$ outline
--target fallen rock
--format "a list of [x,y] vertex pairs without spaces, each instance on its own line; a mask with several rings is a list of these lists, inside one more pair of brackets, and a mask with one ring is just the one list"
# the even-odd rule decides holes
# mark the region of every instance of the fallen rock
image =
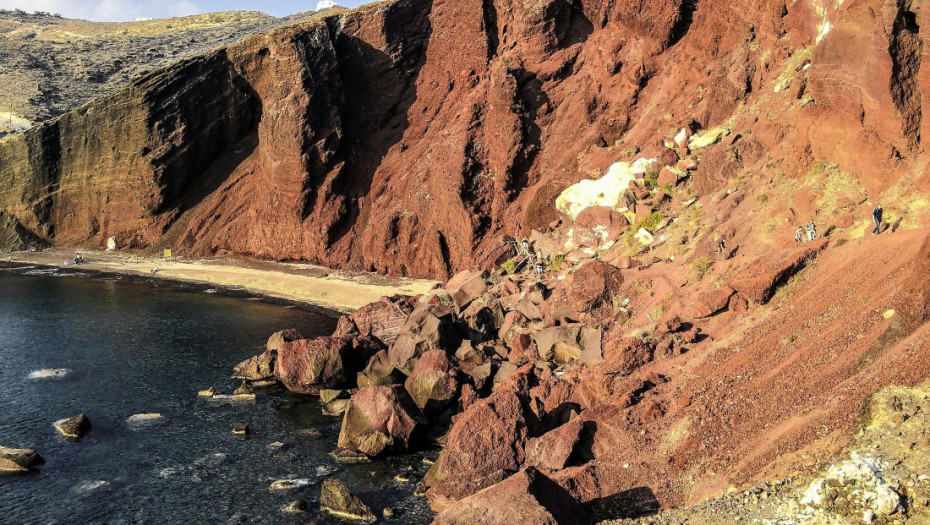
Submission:
[[604,206],[593,206],[583,209],[578,215],[572,229],[572,240],[577,245],[597,249],[606,249],[613,245],[620,237],[629,223],[628,219],[612,207]]
[[584,510],[565,489],[532,467],[528,468],[495,485],[481,491],[450,506],[436,516],[434,523],[440,525],[504,524],[523,523],[560,525],[588,523],[588,517]]
[[26,378],[32,380],[57,379],[63,379],[71,375],[71,370],[67,369],[44,369],[31,372]]
[[325,404],[324,402],[322,410],[325,415],[336,416],[343,416],[348,407],[349,403],[349,399],[337,399]]
[[374,522],[377,518],[368,507],[359,498],[352,494],[344,482],[334,478],[327,478],[323,483],[321,488],[320,503],[321,510],[335,517],[348,520],[367,522]]
[[275,366],[275,377],[290,391],[307,394],[317,394],[321,388],[335,388],[345,385],[348,377],[354,377],[371,355],[365,355],[369,350],[355,350],[353,343],[358,340],[330,337],[322,337],[312,340],[304,339],[284,344],[278,352],[277,362]]
[[568,216],[574,221],[585,208],[596,206],[616,207],[620,201],[622,194],[629,184],[647,171],[653,164],[654,160],[641,158],[632,163],[626,162],[617,162],[610,166],[604,176],[596,180],[583,180],[563,191],[556,199],[556,207],[558,211]]
[[285,479],[281,480],[278,480],[272,483],[269,487],[269,491],[276,492],[293,490],[310,485],[311,481],[310,479]]
[[406,451],[411,450],[417,446],[425,433],[427,422],[420,410],[401,386],[371,386],[360,389],[351,399],[345,413],[338,441],[338,447],[356,450],[370,456],[375,456],[385,452]]
[[430,508],[435,513],[440,513],[451,505],[469,496],[494,485],[511,476],[511,471],[498,470],[490,473],[471,471],[462,472],[448,477],[430,487],[427,493]]
[[724,310],[728,307],[730,299],[734,295],[734,290],[726,286],[722,286],[720,289],[702,294],[697,299],[694,312],[695,318],[700,319],[710,317]]
[[561,470],[569,466],[577,445],[581,439],[584,428],[584,422],[579,419],[575,419],[538,437],[529,440],[526,449],[526,464],[534,466],[545,472],[553,472]]
[[355,312],[349,317],[361,335],[375,338],[388,348],[394,344],[401,329],[414,309],[413,297],[400,295],[391,297],[383,297],[378,301],[364,306]]
[[435,418],[454,404],[458,393],[459,383],[456,377],[456,371],[445,352],[441,350],[433,350],[423,354],[418,361],[413,371],[405,383],[405,388],[414,402],[428,418]]
[[198,396],[201,397],[205,397],[210,398],[214,397],[217,393],[216,389],[212,387],[210,387],[210,388],[198,391]]
[[26,449],[18,449],[8,448],[0,446],[0,475],[9,474],[25,473],[35,469],[44,463],[44,459],[38,454],[32,450]]
[[369,386],[400,384],[405,380],[405,375],[395,368],[391,361],[387,351],[382,350],[374,355],[363,370],[357,374],[357,384],[360,389]]
[[249,429],[249,425],[244,423],[239,423],[232,430],[233,435],[245,435]]
[[421,304],[411,314],[388,353],[393,366],[406,375],[410,374],[420,356],[427,351],[436,349],[441,350],[459,348],[460,339],[453,323],[453,313],[450,307],[439,305]]
[[297,329],[288,329],[277,332],[271,335],[266,343],[266,351],[270,352],[274,352],[278,350],[286,343],[304,339],[303,336]]
[[232,377],[235,379],[253,381],[266,381],[275,377],[274,369],[278,350],[266,350],[266,351],[243,361],[234,367],[234,373]]
[[307,511],[308,506],[306,501],[302,500],[295,500],[281,507],[282,512],[289,514],[294,514],[303,513]]
[[653,357],[653,348],[640,339],[632,337],[623,337],[612,329],[607,335],[603,348],[604,356],[602,366],[605,373],[613,374],[628,375],[651,361]]
[[147,413],[143,414],[137,414],[133,415],[128,418],[128,423],[131,425],[139,425],[154,424],[163,422],[164,418],[161,414],[157,413]]
[[55,428],[65,437],[74,438],[78,438],[82,437],[91,430],[91,425],[89,419],[83,414],[70,418],[59,420],[54,423]]
[[369,456],[356,450],[345,448],[337,448],[329,454],[340,463],[351,464],[370,462],[371,460]]
[[514,472],[521,467],[525,459],[524,448],[528,439],[538,434],[540,428],[539,421],[524,397],[509,389],[503,389],[473,404],[463,413],[458,415],[448,435],[446,445],[437,461],[424,477],[423,484],[429,487],[451,476],[471,471],[477,477],[484,476],[499,470]]
[[457,308],[461,311],[471,302],[481,296],[487,291],[488,285],[481,272],[467,271],[463,271],[452,277],[446,284],[444,288],[451,296]]

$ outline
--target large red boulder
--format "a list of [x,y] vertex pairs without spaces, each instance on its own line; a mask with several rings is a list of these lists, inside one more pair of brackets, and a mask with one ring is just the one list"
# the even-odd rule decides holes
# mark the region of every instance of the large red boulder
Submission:
[[408,296],[399,295],[392,297],[383,297],[378,301],[364,306],[349,316],[361,334],[373,337],[389,347],[394,343],[401,329],[414,309],[413,299]]
[[412,373],[417,361],[422,354],[430,350],[438,349],[452,352],[459,347],[460,339],[453,323],[452,308],[440,305],[420,304],[411,315],[401,330],[396,340],[389,350],[389,356],[394,367],[406,375]]
[[593,206],[584,209],[578,214],[572,229],[572,239],[576,245],[597,249],[605,248],[614,243],[618,240],[629,223],[625,216],[610,207],[598,206]]
[[469,303],[483,295],[488,288],[488,284],[481,272],[467,271],[463,271],[452,277],[446,284],[444,288],[451,296],[457,308],[461,310],[467,307]]
[[576,448],[581,439],[584,428],[584,422],[577,418],[565,424],[536,438],[530,439],[526,448],[526,463],[536,467],[545,472],[554,472],[570,466],[572,460],[577,459]]
[[338,447],[358,451],[373,457],[386,452],[408,451],[418,446],[426,430],[427,421],[419,409],[400,385],[391,386],[371,386],[360,389],[351,399],[345,413],[338,441]]
[[275,377],[289,390],[300,393],[315,394],[322,388],[335,388],[344,386],[350,378],[354,379],[356,374],[379,348],[377,342],[366,338],[353,338],[320,337],[312,340],[305,339],[284,343],[278,352],[274,369]]
[[589,522],[586,512],[570,494],[556,483],[531,466],[499,483],[481,491],[450,506],[436,516],[434,523],[440,525],[507,525],[518,523],[541,525],[559,525],[582,524]]
[[451,476],[472,472],[471,478],[479,478],[499,470],[512,472],[518,470],[525,460],[524,448],[528,439],[539,433],[539,423],[537,417],[529,407],[527,399],[511,389],[501,389],[490,396],[473,404],[463,413],[458,415],[447,437],[446,446],[423,480],[424,484],[429,487]]
[[613,298],[619,294],[623,279],[622,272],[617,268],[601,261],[595,260],[586,263],[576,270],[572,278],[572,284],[570,290],[570,305],[575,311],[584,312],[603,306],[612,307]]
[[383,350],[372,356],[364,369],[357,374],[357,386],[361,388],[374,385],[386,385],[399,384],[403,382],[405,377],[402,373],[395,368],[391,362],[387,351]]
[[446,410],[455,403],[459,387],[457,372],[444,351],[440,350],[432,350],[422,355],[405,383],[405,388],[417,406],[430,418],[436,417]]

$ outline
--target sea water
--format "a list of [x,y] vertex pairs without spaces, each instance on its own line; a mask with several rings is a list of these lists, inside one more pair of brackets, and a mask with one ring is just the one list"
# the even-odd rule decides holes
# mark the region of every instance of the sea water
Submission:
[[[46,461],[39,471],[24,475],[0,476],[0,524],[141,523],[336,523],[320,513],[318,504],[320,485],[326,476],[339,477],[379,515],[386,505],[396,509],[395,523],[424,523],[432,519],[424,500],[413,496],[414,483],[396,483],[395,474],[412,469],[414,481],[426,471],[422,455],[399,456],[356,465],[342,465],[328,455],[336,445],[341,419],[324,415],[317,399],[288,393],[279,388],[261,391],[254,402],[220,401],[197,397],[197,391],[211,387],[228,394],[239,385],[230,378],[233,365],[261,351],[271,332],[294,327],[308,337],[330,334],[336,324],[334,314],[213,293],[201,289],[72,272],[0,268],[0,446],[35,449]],[[52,422],[84,413],[94,426],[85,438],[73,440],[60,436]],[[308,513],[284,514],[280,507],[299,498],[309,503]],[[269,490],[272,484],[283,479],[299,480],[291,490]],[[240,422],[250,425],[247,436],[232,435],[231,429]],[[161,418],[131,417],[141,414],[160,414]]]

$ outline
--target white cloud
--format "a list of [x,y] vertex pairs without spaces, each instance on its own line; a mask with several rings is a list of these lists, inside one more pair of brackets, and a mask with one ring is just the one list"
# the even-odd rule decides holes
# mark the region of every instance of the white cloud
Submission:
[[28,12],[41,11],[60,14],[65,17],[101,21],[132,21],[138,18],[162,18],[184,16],[205,12],[195,4],[186,0],[174,0],[151,2],[136,0],[0,0],[0,9],[21,9]]

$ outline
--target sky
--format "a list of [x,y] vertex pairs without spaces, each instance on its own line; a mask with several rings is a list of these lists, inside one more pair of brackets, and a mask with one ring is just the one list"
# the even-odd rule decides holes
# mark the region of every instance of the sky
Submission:
[[[67,18],[76,18],[97,21],[132,21],[138,18],[163,18],[230,10],[261,11],[274,16],[284,16],[314,9],[318,0],[257,1],[253,0],[162,0],[158,1],[124,0],[0,0],[0,9],[20,9],[27,12],[42,11],[53,13],[58,13]],[[372,0],[336,0],[343,7],[355,7]]]

